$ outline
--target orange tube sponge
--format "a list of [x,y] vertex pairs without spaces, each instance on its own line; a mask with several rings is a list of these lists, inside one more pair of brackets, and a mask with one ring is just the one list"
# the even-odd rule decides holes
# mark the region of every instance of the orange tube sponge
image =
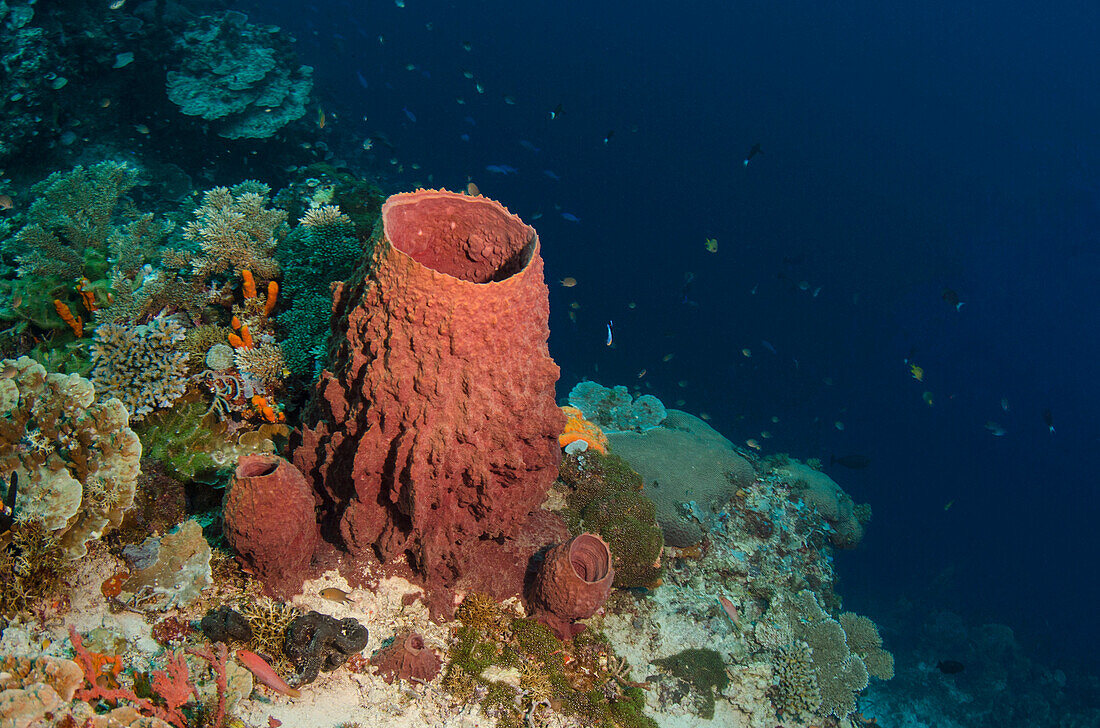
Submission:
[[246,347],[241,337],[233,333],[229,333],[228,338],[229,344],[235,349]]
[[246,348],[253,348],[254,342],[249,330],[248,324],[243,324],[240,328],[240,337],[243,343]]
[[244,299],[250,299],[256,297],[257,293],[256,285],[252,273],[249,269],[241,269],[240,273],[243,283],[242,292]]
[[606,436],[598,426],[584,418],[583,412],[574,407],[566,406],[561,408],[568,419],[563,432],[559,437],[559,445],[563,447],[578,440],[584,440],[589,447],[601,453],[606,454],[609,442]]
[[273,280],[268,282],[267,291],[267,296],[264,309],[265,315],[269,317],[275,308],[277,303],[279,287],[277,282]]
[[77,337],[83,337],[83,323],[80,317],[74,315],[66,304],[58,299],[54,299],[54,307],[61,319],[73,330]]

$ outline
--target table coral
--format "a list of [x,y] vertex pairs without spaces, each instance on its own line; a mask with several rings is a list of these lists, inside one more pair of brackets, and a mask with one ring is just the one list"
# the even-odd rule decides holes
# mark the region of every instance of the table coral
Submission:
[[120,525],[125,511],[133,504],[142,448],[136,434],[128,426],[128,414],[118,398],[96,402],[93,383],[77,375],[48,374],[42,366],[25,356],[17,360],[4,360],[3,364],[14,369],[13,377],[0,380],[0,391],[15,396],[0,396],[7,409],[0,413],[0,472],[17,472],[19,484],[16,518],[21,521],[41,521],[59,541],[59,547],[69,560],[85,555],[87,542]]
[[293,53],[284,38],[265,27],[249,24],[244,13],[229,11],[198,17],[178,38],[176,48],[181,58],[179,66],[167,72],[167,95],[184,113],[213,122],[218,134],[228,139],[270,137],[285,125],[304,116],[312,88],[312,68],[308,66],[295,67]]
[[337,351],[333,371],[322,374],[294,461],[319,484],[327,518],[337,520],[344,545],[355,554],[376,549],[387,562],[404,554],[431,585],[450,586],[469,569],[481,551],[517,535],[539,507],[557,473],[560,451],[557,440],[566,419],[554,402],[554,384],[560,372],[548,355],[548,294],[536,232],[494,200],[447,192],[423,190],[391,197],[383,206],[382,221],[362,277],[337,288],[335,312]]

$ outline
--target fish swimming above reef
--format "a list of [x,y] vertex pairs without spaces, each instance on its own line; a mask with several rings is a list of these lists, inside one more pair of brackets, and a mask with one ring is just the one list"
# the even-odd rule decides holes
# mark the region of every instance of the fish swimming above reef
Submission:
[[353,604],[354,602],[348,593],[338,588],[330,587],[322,590],[318,593],[321,597],[327,600],[343,604]]
[[743,161],[743,166],[748,166],[751,160],[758,154],[762,153],[762,149],[760,143],[754,143],[748,154],[746,156]]
[[508,165],[488,165],[484,168],[490,173],[504,175],[515,174],[519,173],[517,169]]
[[1055,434],[1055,428],[1053,424],[1053,420],[1052,413],[1050,409],[1044,409],[1042,415],[1044,423],[1047,425],[1050,434]]
[[838,464],[846,468],[853,469],[862,469],[867,467],[872,463],[871,458],[864,455],[856,454],[852,454],[839,457],[831,456],[830,460],[830,464]]
[[990,420],[985,423],[984,427],[995,437],[1003,437],[1006,433],[1005,428],[995,421]]
[[943,661],[939,661],[935,667],[945,674],[957,674],[961,672],[965,669],[965,665],[959,661],[953,660],[947,660]]
[[563,107],[560,102],[553,110],[549,112],[549,117],[551,120],[555,120],[559,118],[563,112]]
[[953,307],[956,311],[961,310],[961,307],[966,304],[960,300],[957,292],[950,288],[944,288],[941,296],[944,301]]

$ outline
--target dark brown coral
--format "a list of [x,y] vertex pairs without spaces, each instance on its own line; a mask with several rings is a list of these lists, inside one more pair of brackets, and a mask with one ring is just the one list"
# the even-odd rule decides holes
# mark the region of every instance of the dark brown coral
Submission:
[[337,669],[351,656],[358,653],[367,645],[369,631],[353,618],[338,620],[330,616],[312,611],[295,619],[287,630],[284,652],[294,661],[298,669],[298,683],[303,684],[312,682],[322,670],[327,672]]

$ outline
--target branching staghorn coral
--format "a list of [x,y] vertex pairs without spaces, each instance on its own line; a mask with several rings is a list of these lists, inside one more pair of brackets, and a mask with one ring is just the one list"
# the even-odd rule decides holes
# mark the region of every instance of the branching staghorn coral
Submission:
[[21,275],[54,275],[64,279],[76,279],[85,274],[94,279],[105,270],[109,238],[114,231],[112,218],[119,201],[136,183],[137,174],[134,169],[121,162],[104,161],[87,168],[79,166],[66,173],[56,172],[30,189],[35,199],[28,212],[28,224],[14,237],[16,246],[25,251],[18,257]]
[[285,211],[267,209],[270,190],[267,186],[254,182],[246,182],[230,188],[218,187],[205,192],[202,205],[195,211],[195,219],[185,227],[184,238],[200,243],[202,254],[193,261],[194,274],[201,279],[234,268],[251,270],[257,279],[270,280],[279,275],[279,266],[273,256],[276,248],[276,236],[281,236],[286,217]]
[[147,324],[136,326],[113,324],[102,324],[96,328],[94,340],[90,348],[92,366],[91,377],[100,395],[118,398],[131,414],[131,420],[138,421],[155,409],[168,407],[184,393],[188,380],[188,353],[180,344],[185,335],[182,326],[173,317],[157,316]]

